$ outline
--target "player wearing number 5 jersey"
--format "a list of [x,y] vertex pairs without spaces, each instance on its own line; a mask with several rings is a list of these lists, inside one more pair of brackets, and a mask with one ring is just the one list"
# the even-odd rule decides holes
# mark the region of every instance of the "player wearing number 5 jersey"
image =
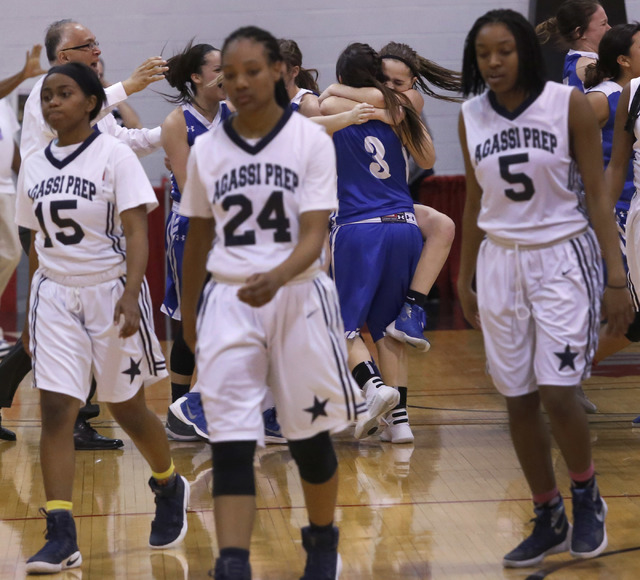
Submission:
[[[463,219],[463,243],[458,289],[466,319],[477,328],[481,324],[490,374],[498,391],[505,396],[514,447],[533,496],[536,523],[532,534],[504,557],[504,566],[521,567],[537,565],[546,555],[568,550],[577,558],[595,557],[607,547],[607,537],[604,522],[607,508],[596,483],[586,414],[575,392],[582,378],[588,375],[597,340],[600,318],[602,248],[609,275],[604,301],[610,333],[621,334],[633,317],[612,214],[604,193],[603,166],[597,123],[586,97],[573,88],[545,81],[542,54],[533,29],[523,16],[511,10],[493,10],[477,20],[466,39],[463,66],[463,93],[479,95],[463,104],[459,129],[466,170],[467,195]],[[547,412],[551,429],[567,465],[572,482],[573,534],[554,475],[548,427],[541,414],[541,403]],[[592,231],[569,184],[573,152],[584,183]],[[476,275],[477,299],[471,285]]]

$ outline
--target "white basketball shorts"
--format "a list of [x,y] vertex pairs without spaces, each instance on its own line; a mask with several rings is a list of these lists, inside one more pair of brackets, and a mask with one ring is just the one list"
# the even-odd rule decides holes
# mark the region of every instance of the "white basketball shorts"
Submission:
[[272,390],[283,435],[289,440],[304,440],[324,431],[338,431],[348,426],[366,406],[348,368],[344,332],[335,287],[332,281],[323,273],[314,279],[287,285],[281,288],[270,302],[259,308],[253,308],[237,298],[238,285],[231,285],[210,281],[205,288],[198,317],[196,358],[199,384],[211,442],[243,440],[254,440],[263,445],[264,433],[261,405],[268,388]]
[[537,391],[539,385],[562,386],[575,386],[590,375],[591,362],[597,346],[602,288],[602,278],[600,249],[594,234],[589,230],[577,237],[536,249],[505,247],[487,239],[482,242],[478,258],[476,278],[479,310],[489,371],[498,391],[505,396],[514,397]]
[[151,301],[146,279],[143,284],[139,299],[141,315],[140,330],[132,336],[124,339],[118,337],[119,329],[113,322],[115,305],[123,293],[125,281],[123,277],[87,286],[68,286],[52,280],[36,272],[32,284],[29,318],[30,324],[30,345],[33,367],[33,387],[68,395],[85,402],[89,394],[92,371],[97,383],[97,397],[99,401],[117,403],[131,399],[142,386],[151,384],[167,376],[165,359],[154,331]]

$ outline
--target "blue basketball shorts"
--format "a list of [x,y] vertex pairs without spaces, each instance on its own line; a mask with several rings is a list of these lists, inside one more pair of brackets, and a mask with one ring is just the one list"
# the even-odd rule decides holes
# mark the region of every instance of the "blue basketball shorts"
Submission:
[[385,328],[399,315],[422,249],[423,238],[417,225],[406,223],[356,223],[338,226],[332,231],[331,238],[333,275],[336,284],[347,338],[354,338],[366,323],[374,343],[384,337]]

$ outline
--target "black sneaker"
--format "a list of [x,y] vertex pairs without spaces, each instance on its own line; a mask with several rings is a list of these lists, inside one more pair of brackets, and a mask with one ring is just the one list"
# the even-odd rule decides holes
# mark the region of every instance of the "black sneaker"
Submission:
[[571,538],[571,526],[567,519],[562,499],[553,507],[543,506],[534,508],[536,516],[533,520],[535,524],[532,534],[523,541],[503,558],[503,566],[516,568],[533,566],[540,563],[547,555],[556,554],[569,550]]
[[79,567],[82,563],[82,558],[77,543],[76,527],[71,512],[67,510],[53,510],[48,512],[41,507],[40,511],[46,518],[47,527],[45,537],[47,541],[44,547],[26,562],[26,572],[30,574],[54,574],[67,569]]
[[231,557],[222,558],[218,557],[216,561],[214,570],[210,570],[208,575],[216,580],[251,580],[252,576],[251,571],[251,567],[249,561],[245,562],[237,558],[229,558]]
[[604,551],[608,543],[605,524],[605,519],[607,511],[607,505],[600,495],[597,485],[594,480],[588,487],[582,489],[572,488],[572,494],[574,526],[570,554],[577,558],[592,558]]
[[173,482],[163,486],[159,485],[153,477],[149,479],[149,485],[155,495],[156,510],[155,517],[151,525],[151,531],[149,543],[150,547],[156,549],[164,549],[178,545],[185,537],[188,528],[186,513],[189,501],[190,489],[188,481],[183,477],[176,473],[175,477]]
[[16,441],[16,434],[12,431],[3,427],[2,428],[1,420],[1,416],[0,418],[0,440],[12,441]]
[[337,550],[339,537],[339,531],[337,527],[333,527],[328,532],[316,533],[308,526],[302,529],[302,540],[303,546],[307,554],[307,559],[304,573],[301,580],[335,580],[339,578],[342,567],[341,559]]
[[121,448],[125,445],[121,439],[112,439],[104,436],[99,433],[85,420],[79,418],[74,425],[74,446],[76,450],[116,450]]

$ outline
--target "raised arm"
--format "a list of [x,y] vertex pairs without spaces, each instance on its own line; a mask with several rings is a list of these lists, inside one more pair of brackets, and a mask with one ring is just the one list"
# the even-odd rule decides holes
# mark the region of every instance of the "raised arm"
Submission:
[[584,185],[588,213],[600,245],[607,269],[607,285],[605,289],[603,301],[604,313],[608,318],[607,333],[613,335],[624,334],[633,318],[633,309],[630,296],[626,284],[626,274],[623,266],[614,217],[605,189],[602,150],[600,144],[600,133],[595,116],[585,96],[577,90],[573,90],[570,98],[569,119],[569,128],[573,150]]
[[40,65],[40,58],[42,46],[36,43],[26,54],[26,62],[21,71],[10,77],[0,81],[0,98],[7,96],[26,79],[45,74],[46,70],[42,69]]

